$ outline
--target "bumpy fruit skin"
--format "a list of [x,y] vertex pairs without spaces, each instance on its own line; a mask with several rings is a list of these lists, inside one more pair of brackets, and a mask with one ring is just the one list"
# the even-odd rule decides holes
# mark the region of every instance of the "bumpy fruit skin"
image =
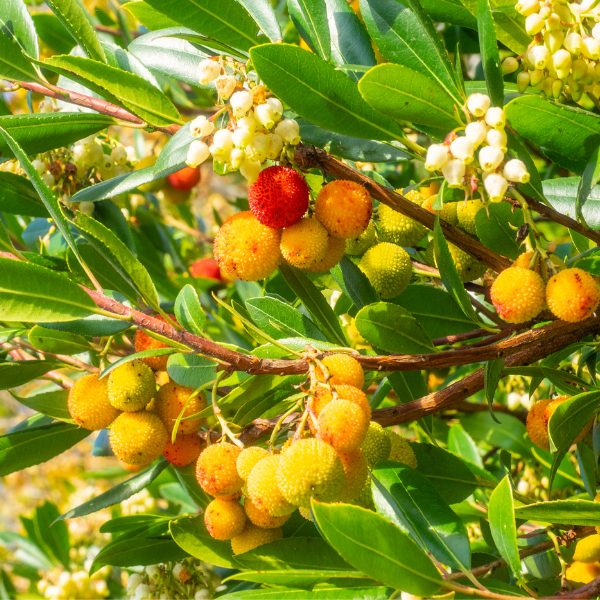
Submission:
[[[140,328],[138,328],[135,337],[135,352],[137,353],[146,350],[165,348],[169,347],[168,345],[151,337]],[[161,356],[159,357],[148,357],[140,360],[156,371],[166,371],[169,356]],[[166,324],[165,318],[161,315],[157,314],[152,317]],[[170,314],[169,317],[176,322],[177,322],[174,314]]]
[[[381,203],[378,210],[381,239],[385,242],[390,242],[404,247],[413,246],[421,240],[427,234],[428,230],[425,226],[391,208]],[[411,190],[405,195],[406,199],[420,206],[427,200],[415,190]]]
[[355,404],[343,399],[336,399],[327,404],[321,412],[318,418],[318,431],[317,438],[329,444],[339,453],[346,453],[356,451],[365,439],[369,421],[362,409]]
[[[549,421],[551,417],[554,413],[558,406],[566,400],[570,398],[570,396],[563,395],[556,398],[548,403],[544,412],[543,419],[546,430],[548,430]],[[593,417],[584,427],[581,432],[574,441],[574,443],[578,443],[584,439],[591,429],[593,424]]]
[[342,180],[337,180],[329,183],[322,188],[318,195],[315,205],[315,213],[317,218],[332,236],[348,239],[358,237],[367,229],[373,210],[372,202],[369,194],[364,187],[354,182]]
[[213,253],[221,270],[225,274],[244,281],[256,281],[266,278],[275,272],[281,260],[280,244],[281,238],[281,231],[269,227],[260,223],[250,211],[244,211],[235,214],[224,223],[217,234],[214,241]]
[[372,482],[370,478],[369,478],[358,496],[352,501],[350,503],[361,507],[370,510],[375,511],[375,508],[372,491]]
[[299,513],[300,513],[302,517],[311,522],[313,522],[312,516],[310,508],[306,508],[300,507],[299,509]]
[[413,468],[417,468],[417,459],[414,452],[406,439],[395,432],[388,430],[384,430],[390,439],[391,443],[391,448],[388,460],[396,461],[407,465]]
[[[328,382],[332,385],[337,385],[344,384],[353,386],[360,389],[364,384],[364,375],[363,370],[359,362],[348,354],[334,354],[325,357],[322,362],[329,372],[329,377]],[[325,380],[324,375],[320,368],[317,371],[317,378],[321,381]]]
[[[517,257],[513,263],[513,266],[518,267],[529,269],[535,251],[533,250],[523,253]],[[545,282],[548,278],[548,271],[547,267],[544,262],[538,254],[537,258],[535,262],[533,270],[537,273],[541,275]]]
[[[453,244],[448,244],[448,247],[459,276],[463,283],[470,282],[483,276],[487,270],[487,266],[474,258]],[[434,243],[432,239],[428,244],[426,250],[426,263],[437,268],[437,262],[435,258],[434,247]]]
[[351,502],[358,498],[368,479],[369,479],[367,461],[362,450],[358,449],[353,452],[338,455],[343,464],[345,475],[345,485],[337,501],[346,503]]
[[204,519],[205,524],[210,535],[217,540],[226,541],[239,536],[244,530],[247,521],[244,509],[240,503],[235,500],[224,500],[217,498],[208,504],[205,510]]
[[295,442],[281,454],[277,472],[277,481],[280,489],[286,499],[291,503],[299,507],[310,508],[310,498],[324,502],[331,502],[336,500],[344,486],[345,478],[343,466],[335,450],[329,445],[319,439],[302,439]]
[[527,420],[526,422],[528,435],[533,444],[539,448],[548,451],[549,449],[549,443],[547,427],[544,421],[544,415],[547,405],[552,401],[549,399],[542,399],[533,404],[528,413]]
[[[174,382],[170,382],[160,387],[155,397],[153,405],[153,411],[160,417],[168,431],[172,432],[176,420],[184,406],[186,407],[182,417],[187,417],[195,414],[203,410],[207,407],[207,401],[205,393],[201,392],[188,402],[188,398],[195,392],[194,388],[185,387]],[[182,420],[179,422],[178,431],[185,434],[198,431],[204,422],[202,418],[188,420]]]
[[112,406],[120,410],[132,412],[145,408],[152,398],[156,390],[156,385],[154,373],[147,365],[138,360],[134,360],[124,363],[109,373],[108,380],[108,394],[109,400]]
[[477,234],[475,222],[476,213],[485,206],[481,200],[469,200],[469,201],[457,203],[457,218],[459,227],[469,234],[473,235]]
[[589,583],[600,576],[600,564],[594,563],[573,562],[572,564],[567,566],[566,573],[566,579],[569,583],[578,585],[579,586]]
[[371,220],[366,230],[356,238],[350,238],[346,240],[345,247],[345,254],[353,256],[358,256],[364,254],[369,248],[375,244],[376,240],[376,229],[374,224]]
[[502,271],[493,284],[491,290],[491,300],[499,316],[510,323],[524,323],[536,317],[545,308],[545,287],[541,276],[534,271],[514,266]]
[[594,563],[600,560],[600,535],[596,534],[585,538],[578,541],[573,556],[573,560],[585,563]]
[[248,194],[250,209],[258,221],[264,225],[276,229],[288,227],[296,223],[307,212],[309,199],[309,188],[304,178],[292,168],[281,166],[271,166],[261,171],[256,182],[250,186]]
[[246,496],[244,502],[244,509],[247,517],[256,526],[267,529],[272,529],[280,527],[291,517],[292,513],[282,516],[273,516],[264,509],[257,506],[249,496]]
[[82,427],[92,431],[104,429],[117,418],[120,412],[110,404],[108,396],[108,377],[98,380],[98,374],[88,374],[79,378],[69,392],[68,401],[68,407],[71,417]]
[[249,447],[243,449],[237,459],[236,464],[238,473],[243,480],[247,481],[250,474],[255,465],[261,460],[269,456],[269,452],[265,449],[257,446]]
[[217,497],[229,496],[238,492],[244,484],[237,471],[236,462],[241,450],[236,446],[228,442],[221,442],[209,446],[201,452],[196,465],[196,477],[201,487],[210,495]]
[[178,433],[174,445],[171,441],[170,436],[162,454],[166,460],[175,466],[186,466],[197,460],[201,449],[201,442],[199,437],[196,433],[184,434]]
[[362,257],[359,266],[381,298],[392,298],[402,293],[409,284],[412,273],[412,264],[408,253],[400,246],[387,242],[382,242],[370,248]]
[[391,440],[387,433],[379,423],[371,421],[369,425],[365,439],[362,444],[361,448],[366,457],[369,468],[373,468],[379,461],[387,460],[390,455],[392,445]]
[[169,183],[176,189],[182,191],[189,191],[193,188],[200,182],[201,176],[199,167],[194,168],[190,167],[184,167],[183,169],[169,175],[168,178]]
[[329,235],[326,230],[316,219],[305,217],[282,232],[280,246],[282,256],[288,263],[300,269],[307,269],[323,259],[327,250]]
[[112,424],[109,435],[110,446],[117,458],[128,464],[135,465],[145,465],[150,463],[161,455],[166,445],[168,438],[167,432],[160,418],[153,413],[144,410],[136,412],[125,412],[119,415]]
[[217,263],[213,258],[207,257],[195,261],[189,268],[191,276],[195,278],[203,278],[212,279],[220,281],[223,281],[219,267]]
[[295,506],[286,500],[278,485],[277,474],[277,470],[281,456],[275,455],[263,459],[258,462],[251,471],[247,481],[247,494],[258,508],[264,510],[273,516],[284,516],[291,513],[295,510]]
[[304,269],[310,272],[321,273],[331,270],[334,266],[338,264],[344,255],[346,245],[346,241],[342,238],[337,238],[330,235],[328,238],[327,248],[324,257],[313,265]]
[[546,289],[546,300],[549,308],[556,317],[565,321],[574,323],[588,318],[595,312],[600,300],[600,290],[594,278],[588,273],[578,268],[564,269],[549,279]]
[[[350,385],[344,384],[334,385],[333,388],[339,398],[350,402],[359,406],[366,416],[369,422],[371,418],[371,409],[368,398],[360,389]],[[315,395],[313,405],[313,409],[317,418],[326,405],[333,400],[333,394],[327,388],[319,386]]]
[[280,528],[272,529],[265,529],[258,527],[249,521],[247,521],[243,532],[238,536],[231,540],[232,551],[236,555],[246,552],[260,546],[282,538],[284,534]]
[[440,219],[444,220],[454,226],[458,226],[457,208],[458,204],[457,202],[445,202],[441,211],[433,208],[433,205],[436,199],[435,195],[426,198],[428,199],[423,203],[422,207],[433,214],[438,214],[439,212]]

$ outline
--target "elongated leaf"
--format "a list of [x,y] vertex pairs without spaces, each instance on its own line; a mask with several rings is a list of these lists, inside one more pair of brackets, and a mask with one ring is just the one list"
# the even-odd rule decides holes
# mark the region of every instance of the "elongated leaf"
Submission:
[[46,392],[26,397],[21,397],[11,394],[16,400],[25,406],[58,420],[69,423],[75,423],[72,418],[68,409],[68,390],[58,390],[56,391]]
[[512,210],[512,207],[508,204],[503,202],[501,203],[492,203],[485,209],[479,211],[475,218],[477,234],[480,239],[487,247],[504,256],[515,259],[524,251],[523,247],[517,242],[516,237],[518,227],[524,223],[523,211],[519,209]]
[[477,23],[476,19],[460,0],[419,0],[432,20],[439,22],[449,23],[476,30],[477,28]]
[[156,524],[161,521],[167,520],[152,514],[137,514],[135,515],[131,515],[113,518],[100,526],[99,531],[102,533],[119,533],[125,531],[130,531],[138,529],[142,526],[147,525],[151,526]]
[[48,217],[48,212],[32,184],[25,177],[7,172],[0,172],[0,211],[6,213],[45,218]]
[[9,80],[30,82],[33,81],[41,81],[40,77],[28,59],[24,54],[18,42],[12,36],[3,33],[0,28],[0,78]]
[[338,579],[364,579],[364,574],[354,571],[315,569],[303,569],[273,571],[244,571],[230,576],[225,582],[231,580],[238,580],[261,583],[266,585],[283,586],[287,588],[304,588],[309,589],[317,584]]
[[577,458],[580,474],[586,490],[591,498],[596,498],[596,465],[597,463],[595,453],[584,441],[577,443]]
[[276,15],[273,8],[268,0],[237,0],[247,11],[254,20],[264,34],[268,37],[271,42],[276,42],[282,40],[282,35]]
[[593,151],[580,180],[575,207],[576,217],[579,222],[583,219],[583,208],[592,190],[596,185],[600,179],[600,146]]
[[361,138],[380,140],[402,140],[403,135],[398,125],[389,118],[374,110],[364,101],[352,79],[312,53],[290,45],[282,44],[269,44],[252,49],[251,56],[254,64],[260,76],[277,97],[290,106],[296,113],[317,125],[345,135]]
[[56,506],[50,502],[46,501],[43,505],[36,508],[34,519],[34,527],[37,534],[52,555],[58,561],[68,570],[70,564],[69,550],[70,548],[69,533],[66,523],[62,522],[54,523],[60,514]]
[[182,290],[178,296],[175,305],[175,314],[180,325],[186,330],[201,336],[205,330],[206,326],[206,315],[200,303],[197,293],[191,285],[186,285]]
[[[547,180],[543,182],[544,193],[550,205],[557,211],[574,219],[576,218],[576,205],[578,190],[580,183],[580,177],[566,177],[557,179]],[[582,207],[582,212],[584,220],[591,228],[596,229],[600,228],[600,189],[597,185],[591,191],[586,202]]]
[[331,42],[327,14],[327,8],[325,0],[288,0],[287,5],[289,13],[301,36],[322,59],[329,60],[331,53]]
[[392,588],[381,586],[355,587],[348,587],[344,584],[337,586],[332,583],[322,588],[318,587],[311,592],[304,589],[280,588],[252,589],[232,592],[220,597],[224,600],[355,600],[360,597],[370,600],[386,600],[393,592]]
[[161,13],[144,1],[134,0],[122,5],[129,13],[145,27],[151,31],[179,26],[178,22]]
[[34,326],[28,334],[29,342],[36,348],[40,350],[57,354],[64,354],[69,355],[76,354],[88,351],[92,349],[90,344],[84,337],[69,333],[48,329],[38,326]]
[[18,361],[0,363],[0,389],[11,389],[29,382],[60,366],[58,362],[42,360],[38,361],[28,360]]
[[571,446],[573,442],[596,412],[600,406],[600,391],[591,391],[582,393],[572,397],[559,404],[550,418],[548,422],[548,431],[550,442],[550,446],[552,450],[562,450]]
[[529,152],[523,143],[511,131],[507,131],[507,136],[508,156],[519,159],[523,161],[530,175],[530,181],[526,184],[518,184],[520,190],[529,195],[531,195],[540,200],[545,202],[543,183],[537,168]]
[[[37,13],[32,16],[36,31],[41,41],[58,54],[69,54],[76,43],[58,18],[53,13]],[[33,56],[37,59],[40,56]]]
[[576,500],[560,500],[541,502],[515,508],[515,514],[517,518],[543,523],[570,524],[576,526],[598,526],[600,523],[600,504],[592,501],[574,499]]
[[35,27],[31,16],[22,0],[4,0],[0,17],[0,32],[10,37],[12,35],[22,49],[24,53],[36,59],[39,57],[39,46]]
[[477,447],[474,441],[459,423],[456,423],[449,428],[448,439],[448,449],[455,454],[478,467],[483,468],[483,463]]
[[344,256],[338,264],[332,271],[333,276],[337,283],[359,309],[363,308],[367,305],[379,302],[379,296],[364,273],[350,260]]
[[503,107],[504,103],[504,96],[503,77],[500,63],[500,59],[491,7],[490,0],[478,0],[477,7],[477,16],[479,37],[482,61],[488,92],[493,106]]
[[172,468],[182,486],[190,497],[199,508],[205,509],[212,500],[213,498],[204,491],[199,484],[196,477],[196,466],[193,461],[191,464],[184,467],[173,466]]

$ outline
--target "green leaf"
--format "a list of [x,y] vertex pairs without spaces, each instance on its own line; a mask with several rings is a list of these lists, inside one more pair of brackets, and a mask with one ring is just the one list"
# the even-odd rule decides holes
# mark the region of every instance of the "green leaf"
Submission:
[[280,271],[289,286],[301,301],[311,316],[315,323],[331,343],[346,346],[345,336],[342,329],[338,318],[331,307],[322,294],[307,277],[303,272],[291,266],[283,261],[280,266]]
[[39,75],[23,52],[18,42],[12,37],[8,35],[4,35],[0,28],[0,78],[12,81],[38,82],[42,81]]
[[369,305],[359,311],[356,317],[355,325],[362,336],[374,346],[395,354],[431,354],[437,352],[430,339],[414,317],[402,307],[385,302],[378,302]]
[[327,8],[325,0],[288,0],[287,5],[288,11],[293,22],[300,35],[313,50],[317,52],[320,57],[328,61],[331,56],[331,42],[327,12]]
[[[545,180],[543,183],[544,192],[547,199],[552,208],[565,215],[569,216],[574,219],[576,218],[576,203],[580,179],[579,177],[566,177],[557,179]],[[586,202],[582,207],[582,212],[585,222],[593,229],[600,229],[600,187],[596,186],[591,191]]]
[[437,82],[427,76],[403,66],[391,64],[383,64],[373,68],[363,76],[359,83],[359,90],[365,101],[375,109],[397,120],[406,121],[426,126],[445,129],[453,129],[457,126],[455,102]]
[[151,514],[137,514],[113,518],[105,522],[100,526],[99,531],[101,533],[118,533],[126,531],[132,531],[146,525],[153,526],[161,521],[170,520]]
[[177,353],[170,357],[167,366],[167,371],[169,375],[176,383],[188,387],[197,388],[216,379],[216,374],[215,370],[216,364],[214,361],[195,354],[185,354]]
[[206,327],[206,315],[200,303],[197,293],[193,287],[188,284],[182,289],[177,298],[175,305],[175,315],[179,324],[185,330],[203,337]]
[[440,589],[442,581],[440,574],[425,553],[409,537],[393,524],[381,516],[365,509],[345,504],[326,504],[312,501],[312,510],[318,526],[324,537],[335,550],[354,567],[386,585],[415,595],[430,596],[434,594]]
[[122,5],[122,8],[126,9],[129,13],[145,27],[151,31],[167,28],[172,28],[180,26],[178,22],[159,12],[144,1],[137,0],[133,0]]
[[406,8],[395,0],[361,0],[360,4],[362,17],[373,40],[381,52],[388,61],[402,65],[420,73],[434,80],[459,104],[464,103],[456,84],[454,72],[439,34],[419,2],[414,0],[408,0]]
[[463,3],[459,0],[419,0],[432,20],[438,22],[449,23],[476,30],[477,26],[476,18],[466,9]]
[[504,358],[494,360],[490,360],[485,363],[484,379],[484,383],[486,398],[492,418],[498,423],[500,423],[493,412],[492,406],[494,398],[494,395],[501,377],[502,371],[504,364]]
[[87,87],[105,97],[110,101],[122,106],[153,126],[168,126],[175,123],[183,124],[176,108],[163,92],[139,76],[91,59],[68,55],[47,58],[42,65],[70,79],[81,82]]
[[162,459],[144,471],[110,489],[60,516],[59,519],[71,519],[87,515],[122,502],[136,493],[147,487],[164,469],[169,464],[166,460]]
[[600,405],[600,391],[583,392],[568,399],[558,405],[551,417],[548,423],[548,431],[550,442],[550,446],[552,450],[559,450],[568,449],[587,424],[597,411]]
[[76,425],[60,422],[33,427],[0,436],[0,477],[45,462],[67,450],[88,436],[91,432]]
[[70,333],[47,329],[40,326],[36,326],[31,329],[28,335],[29,340],[32,345],[39,350],[56,354],[72,355],[88,351],[92,349],[91,345],[86,339],[81,336]]
[[45,570],[49,570],[57,567],[42,550],[39,546],[30,539],[17,534],[11,531],[0,531],[0,543],[5,547],[9,545],[16,549],[16,553],[20,558],[21,563],[32,567],[36,576],[39,569]]
[[596,483],[596,461],[594,452],[583,440],[577,444],[577,458],[580,474],[586,490],[591,498],[595,498],[597,492]]
[[101,373],[99,377],[100,379],[106,376],[115,369],[124,364],[136,360],[141,360],[145,358],[168,356],[180,351],[176,348],[168,347],[170,348],[159,348],[151,349],[127,355],[108,365]]
[[493,106],[504,107],[504,88],[503,77],[492,11],[490,0],[478,0],[477,5],[477,15],[479,39],[480,44],[483,69],[485,76],[488,92]]
[[515,508],[515,514],[516,518],[541,523],[566,524],[576,526],[596,526],[600,525],[600,504],[589,500],[570,499],[568,500],[560,500],[540,502]]
[[449,428],[448,437],[448,448],[450,451],[480,468],[483,468],[483,463],[477,446],[473,440],[460,424],[461,423],[456,423]]
[[5,0],[2,7],[2,12],[0,15],[0,32],[10,37],[14,37],[24,53],[36,59],[39,57],[39,46],[35,27],[31,16],[22,0]]
[[530,181],[526,184],[519,184],[518,188],[525,193],[547,203],[544,196],[544,192],[543,183],[538,171],[537,167],[525,145],[510,131],[506,131],[507,137],[508,156],[520,159],[525,164],[530,176]]
[[471,437],[477,440],[483,441],[490,446],[497,446],[526,458],[531,458],[531,444],[527,436],[525,425],[517,418],[508,414],[497,414],[496,416],[500,424],[495,421],[489,413],[481,412],[480,413],[472,414],[461,417],[461,424]]
[[521,565],[518,548],[512,491],[508,476],[506,476],[495,489],[490,498],[488,508],[488,516],[493,539],[500,554],[505,560],[516,578],[523,584],[523,579],[521,573]]
[[19,397],[12,393],[11,394],[17,401],[33,410],[44,414],[55,419],[68,423],[75,423],[72,418],[68,409],[68,402],[69,390],[58,390],[41,393],[26,397]]
[[405,403],[411,401],[421,398],[427,395],[428,391],[423,375],[420,371],[397,371],[392,373],[388,376],[388,380],[401,403]]
[[48,218],[48,212],[32,184],[25,177],[1,170],[0,175],[0,212],[27,216]]
[[48,360],[40,360],[36,361],[30,360],[18,361],[0,363],[0,390],[11,389],[19,386],[44,375],[48,372],[60,366],[60,363]]
[[253,19],[240,4],[234,0],[219,0],[218,4],[210,0],[146,0],[146,3],[161,13],[201,34],[211,37],[222,43],[247,51],[261,41],[257,36],[257,27]]
[[184,467],[172,466],[171,467],[180,483],[183,488],[198,507],[204,509],[214,499],[204,491],[199,484],[196,477],[196,463],[194,462]]
[[268,37],[271,42],[276,42],[282,40],[282,33],[274,10],[268,0],[237,0],[245,8],[264,34]]
[[575,207],[576,219],[581,222],[583,218],[583,208],[592,190],[596,185],[600,179],[600,145],[593,151],[580,180]]
[[333,580],[340,579],[345,580],[354,578],[357,579],[364,579],[364,575],[355,571],[316,569],[299,569],[295,570],[289,569],[290,570],[248,571],[243,571],[230,576],[222,582],[228,582],[232,580],[239,580],[251,582],[261,583],[265,585],[284,586],[287,588],[302,588],[309,589],[318,584]]
[[477,234],[483,244],[495,252],[515,260],[525,249],[516,241],[517,229],[524,222],[522,209],[513,209],[508,203],[502,202],[500,203],[492,203],[485,209],[479,210],[475,218]]
[[[40,39],[50,48],[59,54],[69,54],[75,45],[75,41],[70,36],[68,32],[59,19],[53,13],[37,13],[32,16],[36,31]],[[40,58],[37,55],[33,58]]]
[[69,532],[66,524],[62,521],[55,523],[60,514],[56,506],[50,502],[46,501],[43,505],[36,508],[34,519],[34,527],[38,537],[42,540],[47,550],[49,550],[50,554],[68,570],[70,566],[69,548],[70,550]]
[[337,586],[332,583],[322,587],[318,587],[311,591],[277,587],[275,588],[247,589],[239,591],[234,591],[219,598],[223,600],[354,600],[361,598],[372,600],[387,600],[393,592],[391,588],[380,586],[358,587],[349,587],[344,584]]
[[374,110],[363,100],[354,81],[346,75],[314,54],[294,46],[283,44],[269,44],[252,49],[251,58],[261,78],[276,96],[291,107],[296,113],[316,125],[344,135],[373,140],[402,140],[404,136],[399,126],[389,118]]
[[357,308],[361,309],[370,304],[379,302],[379,296],[364,273],[345,255],[332,271],[332,275],[338,284],[346,294],[350,297]]

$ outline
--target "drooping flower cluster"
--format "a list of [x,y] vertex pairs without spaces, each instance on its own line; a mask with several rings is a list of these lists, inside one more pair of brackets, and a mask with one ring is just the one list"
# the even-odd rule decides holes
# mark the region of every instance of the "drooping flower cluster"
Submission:
[[[504,160],[507,149],[507,136],[505,130],[505,114],[503,108],[490,106],[490,97],[477,93],[469,96],[466,107],[470,122],[465,127],[450,132],[443,143],[430,146],[427,153],[425,168],[430,171],[441,171],[449,187],[465,189],[465,198],[479,192],[483,201],[486,197],[493,202],[501,202],[508,188],[508,183],[528,183],[530,176],[524,163],[518,159]],[[464,135],[458,134],[464,131]]]
[[[526,32],[534,37],[525,54],[519,58],[524,70],[517,75],[519,90],[523,93],[529,85],[541,90],[548,97],[559,98],[565,90],[574,102],[578,102],[584,93],[592,93],[597,99],[600,95],[600,10],[596,0],[583,0],[579,3],[563,0],[519,0],[515,7],[518,12],[526,18],[525,24]],[[519,59],[509,57],[502,64],[504,74],[515,72],[519,67]]]

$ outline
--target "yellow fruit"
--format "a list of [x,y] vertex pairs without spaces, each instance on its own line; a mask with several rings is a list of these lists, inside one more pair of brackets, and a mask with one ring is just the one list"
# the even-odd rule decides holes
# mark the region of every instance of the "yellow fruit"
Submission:
[[273,455],[265,458],[259,461],[251,471],[247,481],[247,494],[252,500],[256,506],[274,516],[282,516],[290,514],[295,510],[295,506],[287,501],[278,486],[277,469],[282,455]]
[[300,269],[306,269],[313,266],[324,258],[328,245],[329,234],[325,228],[315,218],[304,217],[293,225],[283,230],[281,237],[280,247],[283,258],[290,264]]
[[113,407],[125,411],[138,411],[146,407],[154,395],[156,388],[155,377],[153,371],[145,364],[138,360],[134,360],[124,363],[109,373],[108,380],[108,394],[109,400]]
[[[379,224],[382,242],[390,242],[402,246],[414,246],[427,234],[428,230],[425,226],[405,215],[384,204],[380,204],[378,209],[379,219]],[[404,196],[412,202],[420,206],[427,200],[420,194],[413,189]]]
[[362,257],[359,266],[381,298],[392,298],[403,292],[409,284],[412,273],[412,265],[409,254],[400,246],[387,242],[382,242],[370,248]]
[[168,434],[160,418],[156,414],[141,410],[137,412],[123,412],[116,418],[111,427],[109,437],[111,448],[116,456],[125,463],[133,465],[147,465],[160,456],[165,448],[168,438]]
[[[207,407],[207,401],[205,393],[201,392],[190,400],[187,399],[195,392],[194,388],[186,387],[173,382],[169,382],[158,390],[154,400],[153,410],[160,417],[168,431],[172,432],[176,420],[185,405],[186,407],[182,417],[193,416]],[[192,433],[198,431],[204,422],[204,418],[198,418],[189,420],[180,420],[178,428],[178,432],[184,433]]]
[[231,540],[232,551],[236,555],[246,552],[260,546],[282,538],[284,534],[280,528],[274,529],[264,529],[256,526],[248,520],[242,533]]
[[[560,396],[549,402],[545,409],[543,417],[544,423],[547,431],[548,429],[549,421],[556,409],[561,403],[570,398],[570,396],[563,395],[565,396]],[[583,440],[591,429],[593,422],[593,417],[585,426],[581,432],[574,441],[574,443],[578,443]]]
[[[367,397],[362,390],[350,385],[344,384],[332,386],[338,397],[338,398],[349,401],[359,406],[366,416],[368,421],[371,417],[371,408]],[[313,406],[313,410],[317,418],[326,405],[333,400],[333,394],[327,388],[319,386],[315,395]]]
[[200,453],[201,447],[201,441],[197,433],[192,433],[186,434],[178,433],[174,445],[171,441],[170,436],[163,451],[163,456],[167,461],[176,466],[187,466],[197,459]]
[[339,453],[353,452],[358,449],[365,438],[369,422],[363,410],[357,405],[342,399],[336,399],[327,404],[321,412],[318,418],[318,431],[317,438],[329,444]]
[[246,515],[255,526],[267,529],[271,529],[280,527],[291,517],[292,513],[281,516],[273,516],[263,508],[258,507],[250,497],[246,495],[244,503],[244,507]]
[[568,322],[578,322],[591,317],[600,302],[600,290],[594,278],[588,273],[578,268],[570,268],[560,272],[549,279],[546,289],[546,300],[548,307],[556,317]]
[[[329,377],[327,381],[332,385],[337,385],[344,384],[353,386],[360,389],[364,384],[364,375],[363,370],[359,362],[351,356],[347,354],[334,354],[325,357],[322,361],[323,366],[329,371]],[[322,370],[318,367],[317,372],[317,378],[321,381],[326,381]]]
[[315,216],[332,236],[348,239],[357,237],[367,229],[373,210],[370,195],[364,187],[351,181],[337,180],[329,183],[322,188],[318,195],[315,205]]
[[255,446],[249,447],[243,449],[238,457],[236,465],[238,473],[243,480],[247,481],[251,471],[257,463],[259,461],[269,456],[269,452],[263,448]]
[[482,200],[471,200],[463,202],[457,202],[457,218],[459,227],[469,234],[473,235],[477,235],[475,220],[476,215],[480,209],[484,207]]
[[215,237],[213,252],[220,269],[226,274],[245,281],[256,281],[266,278],[275,272],[281,259],[280,244],[282,231],[273,229],[259,223],[249,210],[235,214],[224,223]]
[[[138,188],[141,192],[152,193],[157,192],[165,186],[167,179],[165,177],[154,181],[138,186]],[[148,167],[155,165],[158,157],[154,155],[150,155],[140,160],[135,169],[136,170],[142,169]]]
[[570,583],[583,585],[589,583],[600,576],[600,563],[593,563],[573,562],[572,564],[567,566],[566,573],[566,580]]
[[228,442],[221,442],[209,446],[203,450],[198,459],[196,467],[196,477],[201,487],[209,494],[216,497],[228,496],[240,491],[244,483],[238,474],[236,466],[236,462],[241,450],[236,446]]
[[387,433],[379,423],[371,421],[369,425],[365,439],[361,446],[361,448],[366,457],[369,468],[373,468],[378,462],[388,459],[392,447],[391,440]]
[[426,200],[423,204],[422,207],[433,214],[438,214],[439,212],[440,219],[444,220],[454,226],[458,226],[457,208],[459,203],[455,202],[445,202],[441,211],[432,208],[436,198],[435,194]]
[[527,432],[531,442],[539,448],[548,451],[549,449],[549,443],[547,427],[544,421],[544,415],[547,405],[552,401],[549,399],[541,399],[532,405],[528,413],[526,424],[527,426]]
[[[449,251],[460,278],[463,283],[475,280],[483,276],[487,270],[487,266],[477,260],[453,244],[448,244]],[[434,247],[434,243],[431,239],[426,249],[426,262],[430,265],[437,268],[437,262],[435,258]]]
[[356,238],[350,238],[345,241],[345,254],[353,256],[361,255],[372,246],[375,244],[376,238],[376,229],[374,224],[371,220],[366,230]]
[[[153,349],[168,348],[168,345],[150,336],[140,328],[138,328],[135,337],[135,353]],[[147,364],[151,368],[156,371],[166,371],[169,356],[156,356],[141,359],[143,363]],[[166,324],[165,318],[161,314],[156,314],[152,317]],[[169,316],[173,321],[177,322],[175,315],[171,314]]]
[[68,408],[71,416],[77,424],[86,429],[93,431],[106,428],[116,419],[120,412],[110,404],[108,396],[108,376],[98,380],[98,374],[88,374],[79,378],[69,392],[68,399]]
[[313,265],[304,269],[310,272],[320,273],[327,272],[340,262],[345,252],[346,242],[343,238],[338,238],[330,235],[328,238],[327,248],[324,257],[319,261]]
[[349,503],[371,510],[375,511],[375,508],[372,491],[372,482],[369,477],[365,485],[358,496],[352,501]]
[[395,432],[388,430],[384,430],[390,439],[391,443],[391,448],[388,460],[396,461],[407,465],[413,468],[417,468],[417,459],[410,445],[406,439]]
[[300,507],[299,509],[299,513],[307,520],[311,522],[313,522],[313,521],[310,508],[306,508]]
[[545,308],[545,287],[544,282],[539,274],[531,270],[513,266],[503,271],[496,279],[491,289],[491,300],[500,317],[511,323],[524,323],[534,318]]
[[367,461],[362,450],[358,449],[353,452],[338,455],[344,467],[345,477],[345,485],[337,501],[347,503],[353,501],[358,498],[366,483],[369,478]]
[[600,560],[600,535],[595,534],[582,539],[577,542],[573,556],[573,560],[585,563],[594,563]]
[[277,472],[277,480],[279,488],[287,500],[294,505],[309,508],[311,498],[324,502],[331,502],[336,500],[344,485],[345,477],[342,463],[334,449],[323,441],[316,439],[302,439],[295,442],[281,454]]
[[238,536],[243,532],[246,522],[246,515],[243,507],[237,500],[224,500],[217,498],[208,504],[205,510],[204,519],[205,524],[210,535],[214,538],[223,541],[230,540]]
[[[523,253],[517,257],[513,263],[512,267],[521,267],[526,269],[530,269],[531,261],[535,252],[536,251],[532,250],[527,252]],[[532,270],[541,275],[544,280],[547,280],[547,276],[548,272],[547,268],[544,262],[538,254]]]

